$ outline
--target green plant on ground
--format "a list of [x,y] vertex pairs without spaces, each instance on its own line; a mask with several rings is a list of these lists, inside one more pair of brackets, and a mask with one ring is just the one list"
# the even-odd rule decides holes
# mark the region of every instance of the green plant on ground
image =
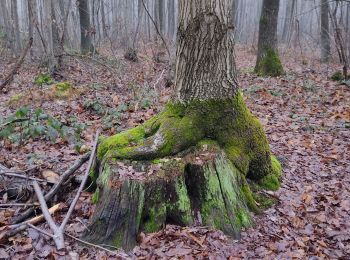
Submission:
[[20,108],[13,114],[5,118],[0,118],[0,139],[7,139],[14,143],[22,144],[24,140],[33,139],[44,138],[54,143],[59,137],[71,143],[76,145],[81,142],[80,136],[82,132],[86,127],[86,125],[77,121],[77,119],[69,120],[67,124],[64,124],[54,117],[47,114],[40,108],[33,109],[27,106]]

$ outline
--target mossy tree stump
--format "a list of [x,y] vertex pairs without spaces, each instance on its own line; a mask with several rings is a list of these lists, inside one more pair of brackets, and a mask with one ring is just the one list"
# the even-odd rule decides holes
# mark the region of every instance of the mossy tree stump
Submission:
[[[249,187],[241,173],[226,156],[224,152],[216,143],[202,141],[194,150],[190,149],[182,154],[181,158],[172,157],[161,160],[137,162],[126,160],[122,161],[123,167],[135,172],[144,171],[144,176],[136,178],[132,175],[125,177],[120,176],[120,163],[113,159],[105,161],[98,182],[98,190],[95,195],[97,206],[89,229],[84,238],[101,244],[108,244],[130,250],[136,243],[137,234],[142,231],[147,233],[158,231],[168,223],[184,226],[188,226],[195,223],[212,227],[222,230],[229,235],[238,237],[242,227],[247,227],[252,224],[250,210],[256,210],[257,208]],[[153,172],[148,176],[147,172]]]
[[[237,237],[242,227],[247,227],[252,223],[250,211],[257,211],[257,206],[247,182],[248,178],[255,186],[278,189],[281,169],[279,163],[271,154],[268,142],[262,127],[258,120],[250,113],[238,88],[235,65],[232,18],[232,0],[209,0],[197,1],[179,0],[179,19],[177,43],[176,77],[174,98],[166,106],[163,111],[140,126],[101,140],[97,154],[97,165],[93,174],[98,187],[94,197],[97,202],[96,210],[91,219],[91,224],[84,238],[95,243],[108,244],[129,249],[136,243],[136,236],[140,231],[151,232],[159,230],[167,223],[182,225],[200,224],[223,230],[227,234]],[[136,174],[125,174],[125,169]]]

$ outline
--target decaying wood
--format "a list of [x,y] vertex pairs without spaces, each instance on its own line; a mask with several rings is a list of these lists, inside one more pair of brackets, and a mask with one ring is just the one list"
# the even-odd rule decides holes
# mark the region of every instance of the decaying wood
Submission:
[[12,81],[13,77],[17,72],[23,63],[26,56],[33,43],[33,38],[30,38],[26,47],[24,48],[20,57],[16,63],[14,67],[9,74],[5,77],[3,81],[0,85],[0,90],[1,90]]
[[[185,155],[180,158],[172,157],[166,159],[155,166],[151,163],[146,161],[137,162],[125,160],[118,162],[106,159],[100,167],[100,176],[97,181],[98,191],[98,201],[88,229],[83,236],[85,240],[100,244],[106,244],[123,248],[130,251],[135,245],[138,232],[152,233],[160,230],[168,223],[184,226],[196,223],[220,229],[227,234],[238,237],[241,228],[251,225],[251,219],[248,207],[248,199],[242,191],[244,187],[249,188],[240,173],[226,157],[219,148],[212,153],[196,151]],[[143,178],[136,178],[119,175],[124,171],[121,165],[126,169],[132,169],[136,172],[143,170],[147,171]],[[149,174],[150,169],[155,171]]]

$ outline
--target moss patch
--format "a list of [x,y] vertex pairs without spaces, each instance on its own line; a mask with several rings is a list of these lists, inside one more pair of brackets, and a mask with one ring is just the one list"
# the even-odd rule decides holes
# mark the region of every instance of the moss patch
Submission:
[[259,185],[265,189],[275,191],[279,189],[280,185],[280,180],[282,172],[282,167],[280,163],[276,157],[275,156],[271,156],[271,159],[272,169],[271,173],[265,176],[260,180],[259,181]]
[[283,67],[281,61],[277,52],[271,48],[266,48],[265,53],[262,58],[258,61],[255,68],[255,72],[260,76],[273,76],[273,77],[282,75],[284,72]]

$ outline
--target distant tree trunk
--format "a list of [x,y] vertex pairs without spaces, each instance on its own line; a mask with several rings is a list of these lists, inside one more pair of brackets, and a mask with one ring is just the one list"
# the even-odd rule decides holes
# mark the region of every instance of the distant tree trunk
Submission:
[[158,12],[159,20],[159,30],[163,35],[164,31],[164,0],[158,0],[158,10],[159,14]]
[[102,25],[103,37],[106,38],[108,37],[106,23],[105,13],[104,0],[102,0],[100,1],[101,7],[101,19]]
[[[33,38],[34,40],[34,29],[37,17],[36,2],[36,0],[28,0],[27,4],[28,10],[28,30],[29,38]],[[30,56],[32,59],[34,55],[33,51],[33,48],[31,48],[30,51]]]
[[170,0],[169,2],[168,0],[168,35],[170,39],[173,39],[175,34],[175,5],[174,0]]
[[18,11],[17,0],[12,0],[11,3],[11,15],[13,34],[13,45],[14,49],[12,50],[16,51],[14,53],[16,56],[20,54],[21,46],[20,31],[19,22]]
[[[98,244],[108,244],[129,250],[135,245],[138,232],[157,232],[167,223],[182,225],[190,225],[196,222],[219,229],[232,236],[238,237],[241,228],[250,226],[252,222],[250,211],[258,210],[246,178],[250,178],[256,188],[260,186],[270,189],[278,189],[281,168],[276,158],[272,157],[267,139],[259,122],[249,111],[238,88],[237,75],[235,65],[232,17],[232,0],[207,0],[199,1],[179,0],[180,9],[177,39],[176,84],[174,97],[161,113],[137,127],[104,139],[99,145],[95,172],[92,177],[96,178],[97,190],[93,197],[97,203],[95,211],[91,218],[91,223],[83,238]],[[139,173],[144,177],[138,178],[132,173]],[[126,176],[127,171],[132,175]]]
[[293,27],[293,23],[294,17],[293,19],[295,8],[295,6],[296,0],[288,0],[287,3],[285,17],[283,28],[283,30],[282,39],[284,43],[289,43],[291,39],[291,36]]
[[93,47],[91,37],[91,36],[90,14],[88,4],[88,0],[78,0],[78,5],[80,20],[81,40],[81,53],[83,54],[87,54],[93,51]]
[[[52,74],[55,74],[56,70],[60,69],[60,68],[62,65],[62,56],[64,51],[63,48],[63,44],[61,44],[61,38],[59,32],[60,30],[57,17],[55,13],[54,2],[51,1],[51,5],[52,23],[52,30],[53,52],[54,58],[57,62],[55,67],[53,72],[52,70]],[[64,14],[64,10],[62,14],[65,15]],[[63,27],[61,31],[63,32]],[[64,18],[64,16],[63,15],[63,20]]]
[[55,57],[54,50],[54,43],[53,36],[54,38],[53,29],[53,15],[52,10],[53,12],[52,3],[53,5],[52,0],[47,0],[43,1],[43,8],[44,20],[43,22],[44,26],[45,36],[47,55],[48,67],[50,74],[53,74],[56,69],[57,65],[57,61]]
[[329,12],[330,12],[328,0],[321,0],[321,61],[324,62],[328,62],[330,57],[331,48],[330,43],[329,19]]
[[260,18],[259,29],[258,52],[256,65],[255,70],[258,75],[265,76],[277,76],[283,74],[283,69],[282,64],[280,60],[278,52],[277,35],[278,16],[279,8],[279,0],[264,0]]
[[12,41],[11,36],[12,38],[12,32],[11,27],[9,23],[10,19],[9,20],[9,15],[7,11],[8,9],[6,6],[6,1],[2,1],[0,0],[0,6],[1,14],[2,16],[6,34],[6,38],[7,42],[6,46],[9,46],[12,50],[11,45]]

